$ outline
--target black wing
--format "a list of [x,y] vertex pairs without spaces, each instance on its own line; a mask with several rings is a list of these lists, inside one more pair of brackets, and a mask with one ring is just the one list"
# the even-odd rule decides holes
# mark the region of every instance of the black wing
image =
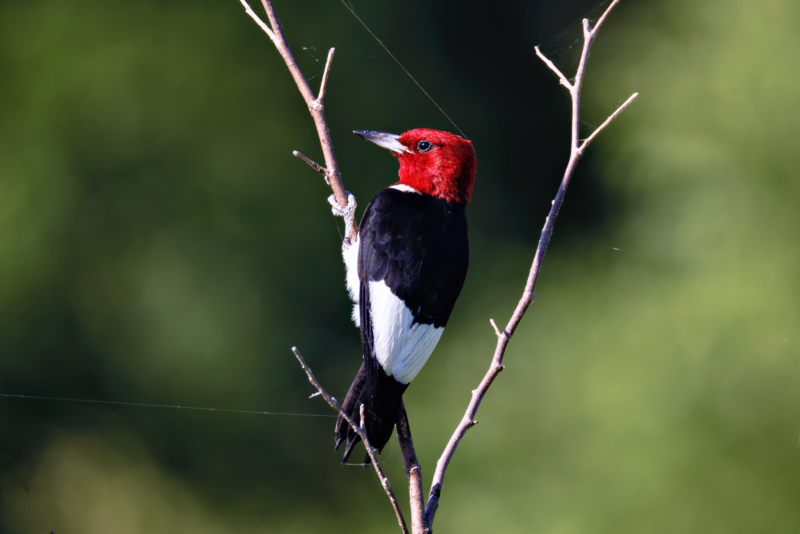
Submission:
[[363,356],[366,381],[364,395],[369,415],[366,419],[368,434],[375,447],[381,449],[389,439],[399,408],[402,395],[407,385],[394,381],[379,364],[374,349],[374,327],[371,320],[370,282],[384,282],[399,299],[411,310],[415,322],[442,327],[446,325],[466,276],[469,257],[465,208],[464,204],[450,203],[425,195],[400,191],[389,188],[378,194],[369,205],[361,221],[358,272],[360,283],[359,299]]

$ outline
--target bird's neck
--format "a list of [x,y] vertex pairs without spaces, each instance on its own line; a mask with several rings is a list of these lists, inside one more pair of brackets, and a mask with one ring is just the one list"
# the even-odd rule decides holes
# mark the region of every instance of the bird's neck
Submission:
[[467,204],[471,198],[472,180],[467,176],[443,176],[440,174],[430,174],[419,172],[405,172],[401,167],[400,176],[397,186],[404,186],[412,189],[419,193],[426,194],[445,201]]

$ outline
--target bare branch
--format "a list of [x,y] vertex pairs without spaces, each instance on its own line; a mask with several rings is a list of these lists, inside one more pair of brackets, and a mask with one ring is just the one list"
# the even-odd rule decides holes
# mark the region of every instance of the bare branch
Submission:
[[324,175],[326,182],[329,183],[328,176],[327,178],[328,173],[327,169],[318,164],[298,151],[294,150],[293,153],[294,156],[299,158],[304,161],[315,170],[320,173]]
[[631,103],[638,97],[639,93],[634,93],[611,115],[588,137],[583,142],[579,148],[582,153],[592,140],[609,124]]
[[[326,178],[331,187],[339,206],[347,207],[347,195],[341,180],[341,176],[335,156],[331,138],[324,113],[323,97],[325,92],[333,56],[333,48],[329,53],[324,73],[319,96],[315,97],[306,79],[293,56],[278,18],[275,12],[270,0],[261,0],[269,20],[269,26],[260,19],[252,10],[245,0],[240,0],[246,12],[268,35],[283,58],[307,106],[316,126],[325,160]],[[358,228],[355,222],[352,227],[350,237],[354,241],[357,235]]]
[[404,461],[404,466],[409,479],[409,490],[412,521],[412,534],[430,534],[431,530],[424,513],[423,494],[421,468],[417,460],[406,411],[404,405],[401,400],[400,412],[396,423],[397,435]]
[[347,413],[343,411],[338,401],[327,392],[316,378],[296,347],[292,347],[292,351],[298,360],[303,369],[306,373],[310,382],[318,391],[328,404],[338,412],[358,434],[362,440],[376,472],[384,489],[389,497],[397,517],[399,525],[404,534],[408,534],[408,529],[389,481],[378,463],[374,448],[370,445],[363,423],[363,404],[361,408],[361,425],[357,424]]
[[569,90],[572,90],[572,85],[559,69],[547,58],[541,53],[538,46],[536,46],[535,51],[538,57],[543,60],[552,71],[559,77],[560,83],[564,86]]
[[566,191],[578,161],[589,142],[618,115],[638,94],[633,95],[598,128],[581,146],[578,141],[579,123],[580,94],[590,47],[598,29],[612,8],[620,1],[614,0],[609,6],[593,29],[589,27],[589,20],[583,19],[584,43],[574,82],[571,84],[555,65],[536,48],[536,53],[550,69],[558,75],[561,84],[568,88],[572,100],[571,143],[570,157],[561,183],[542,231],[532,265],[522,296],[505,329],[501,332],[492,319],[491,321],[498,339],[490,367],[478,387],[473,391],[471,400],[465,413],[437,463],[425,512],[428,525],[432,525],[439,504],[444,476],[455,451],[466,431],[477,423],[474,418],[484,396],[495,379],[504,368],[503,359],[509,342],[526,311],[534,299],[534,291],[544,256],[551,238],[556,218],[563,203]]
[[243,6],[245,8],[246,14],[252,18],[270,38],[275,43],[275,35],[266,23],[257,16],[252,10],[245,0],[240,0],[240,2]]
[[323,100],[331,65],[335,50],[333,47],[329,51],[321,83],[320,88],[318,95],[317,100],[321,102]]
[[599,19],[592,30],[591,30],[593,34],[596,34],[607,17],[609,13],[619,2],[619,0],[613,0],[612,2]]
[[266,12],[274,37],[273,41],[278,51],[283,58],[298,88],[309,107],[316,99],[305,77],[296,62],[287,41],[281,25],[270,0],[260,0]]

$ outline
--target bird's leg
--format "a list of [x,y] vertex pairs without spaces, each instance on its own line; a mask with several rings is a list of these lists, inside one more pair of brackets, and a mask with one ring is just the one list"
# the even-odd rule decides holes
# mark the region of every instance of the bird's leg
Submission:
[[355,197],[350,192],[346,191],[347,197],[347,206],[341,207],[333,194],[328,197],[328,201],[331,206],[333,215],[343,217],[346,225],[344,243],[345,246],[350,244],[350,237],[353,226],[354,226],[355,212],[357,205]]

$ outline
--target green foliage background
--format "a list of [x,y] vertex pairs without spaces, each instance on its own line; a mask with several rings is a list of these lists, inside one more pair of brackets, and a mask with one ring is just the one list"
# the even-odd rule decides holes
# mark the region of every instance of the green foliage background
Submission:
[[[800,308],[800,168],[794,153],[799,107],[800,4],[787,0],[623,1],[603,30],[591,57],[583,108],[586,123],[597,124],[634,90],[642,96],[599,139],[583,162],[558,224],[533,305],[509,347],[506,365],[451,465],[435,526],[437,532],[572,533],[629,532],[797,532],[800,527]],[[359,335],[350,322],[339,251],[341,229],[326,208],[328,190],[317,175],[289,155],[294,148],[320,160],[312,126],[278,55],[236,1],[0,1],[0,393],[329,415],[287,349],[296,343],[333,393],[343,395],[359,364]],[[267,416],[0,397],[0,532],[24,533],[394,532],[394,518],[373,472],[337,463],[330,417]],[[475,143],[480,168],[470,215],[472,262],[467,284],[438,350],[405,396],[427,487],[437,458],[490,360],[494,338],[487,319],[505,322],[520,294],[543,220],[567,157],[567,97],[532,52],[538,43],[569,69],[576,20],[598,6],[590,2],[496,2],[414,1],[353,3],[355,10]],[[301,67],[316,84],[327,48],[337,47],[326,108],[346,185],[365,207],[372,195],[395,180],[395,160],[348,133],[354,129],[453,128],[343,5],[335,0],[275,1]],[[393,444],[383,454],[396,490],[406,485],[399,452]]]

